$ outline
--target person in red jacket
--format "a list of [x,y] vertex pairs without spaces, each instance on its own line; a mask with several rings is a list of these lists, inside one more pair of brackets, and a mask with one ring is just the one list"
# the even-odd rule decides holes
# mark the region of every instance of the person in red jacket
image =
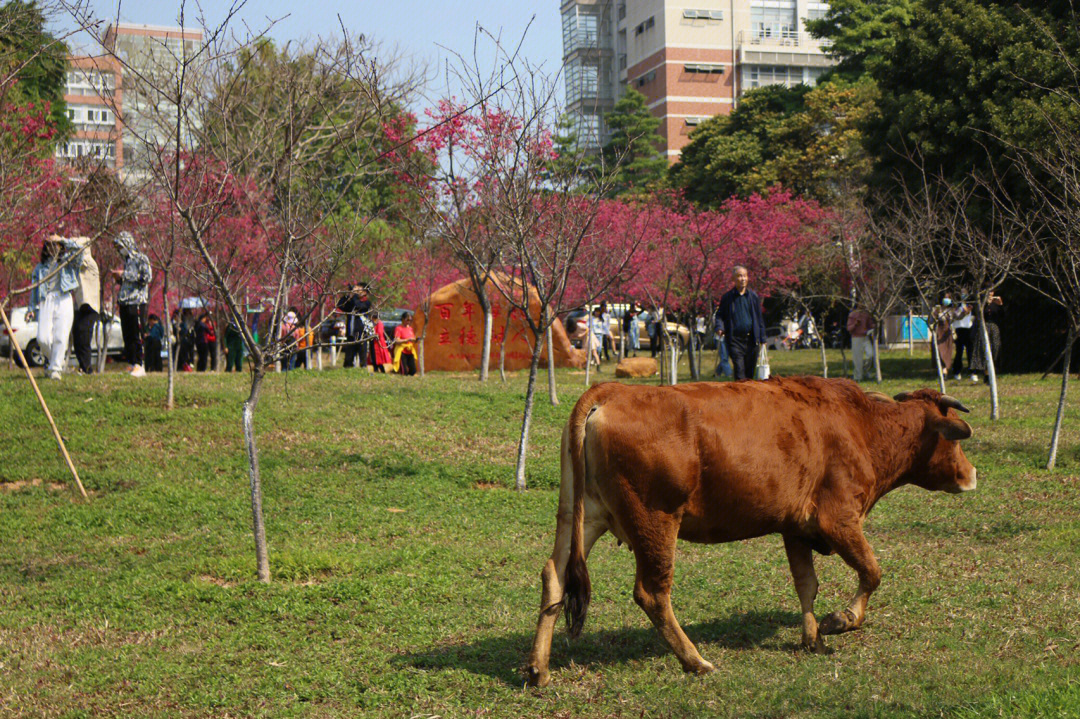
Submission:
[[383,323],[380,319],[376,317],[375,322],[375,336],[372,342],[372,347],[371,360],[375,371],[385,373],[385,366],[392,363],[392,357],[389,350],[385,333],[385,328]]

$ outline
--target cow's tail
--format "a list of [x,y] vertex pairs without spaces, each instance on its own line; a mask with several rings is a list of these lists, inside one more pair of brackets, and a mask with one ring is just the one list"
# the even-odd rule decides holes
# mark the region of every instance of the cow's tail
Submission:
[[570,550],[564,589],[564,603],[568,632],[571,639],[579,636],[582,630],[591,596],[591,585],[584,553],[584,498],[587,467],[585,445],[586,424],[590,416],[598,407],[594,402],[579,401],[571,415],[569,433],[569,453],[571,458],[573,475],[573,496]]

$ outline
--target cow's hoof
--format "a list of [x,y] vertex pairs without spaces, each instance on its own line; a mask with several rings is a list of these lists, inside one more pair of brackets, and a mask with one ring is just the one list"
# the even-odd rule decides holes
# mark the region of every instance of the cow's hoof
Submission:
[[802,646],[807,651],[814,654],[823,655],[828,653],[826,646],[819,635],[812,641],[805,637],[803,639]]
[[534,666],[527,667],[527,686],[541,688],[547,686],[550,682],[550,673],[546,670],[542,671]]
[[843,633],[856,628],[856,622],[854,614],[849,610],[844,610],[831,613],[822,620],[819,626],[819,634],[829,635]]
[[691,666],[685,666],[684,669],[687,673],[692,673],[698,675],[704,675],[715,671],[715,666],[709,662],[702,659],[700,664]]

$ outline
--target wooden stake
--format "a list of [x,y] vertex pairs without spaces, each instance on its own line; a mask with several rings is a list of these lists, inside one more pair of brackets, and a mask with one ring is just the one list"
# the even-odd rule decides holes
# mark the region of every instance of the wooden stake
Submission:
[[0,315],[11,342],[12,347],[16,351],[33,389],[49,422],[58,445],[82,497],[88,500],[88,495],[79,477],[76,469],[66,449],[65,445],[54,420],[30,370],[29,365],[14,335],[2,303],[0,303]]

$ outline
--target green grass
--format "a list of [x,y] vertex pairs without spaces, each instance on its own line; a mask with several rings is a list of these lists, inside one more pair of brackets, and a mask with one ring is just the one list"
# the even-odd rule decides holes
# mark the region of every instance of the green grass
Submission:
[[[631,598],[633,558],[609,536],[600,541],[589,560],[595,594],[583,637],[570,644],[560,626],[553,645],[553,684],[543,691],[523,690],[521,677],[539,606],[539,573],[553,542],[560,429],[584,384],[581,373],[559,371],[560,407],[538,397],[527,493],[510,491],[525,374],[480,386],[471,375],[433,375],[423,380],[333,372],[271,376],[257,417],[273,584],[255,583],[247,477],[238,421],[247,378],[226,375],[180,376],[177,410],[162,410],[163,377],[138,381],[116,374],[42,385],[92,497],[86,504],[53,485],[66,481],[65,470],[23,375],[0,371],[0,543],[0,716],[474,716],[988,717],[1080,716],[1080,402],[1070,404],[1058,472],[1041,471],[1059,380],[1024,376],[1003,378],[1001,422],[989,422],[987,388],[959,383],[950,390],[973,408],[974,436],[965,449],[979,469],[979,490],[961,497],[904,488],[884,499],[869,518],[867,532],[885,573],[863,630],[829,639],[830,655],[801,653],[798,605],[778,536],[712,547],[680,544],[673,601],[684,629],[718,671],[704,678],[687,677]],[[844,606],[855,585],[854,575],[837,557],[819,558],[818,616]],[[886,392],[934,385],[925,360],[897,352],[885,357]],[[816,372],[816,352],[773,353],[774,373]]]

